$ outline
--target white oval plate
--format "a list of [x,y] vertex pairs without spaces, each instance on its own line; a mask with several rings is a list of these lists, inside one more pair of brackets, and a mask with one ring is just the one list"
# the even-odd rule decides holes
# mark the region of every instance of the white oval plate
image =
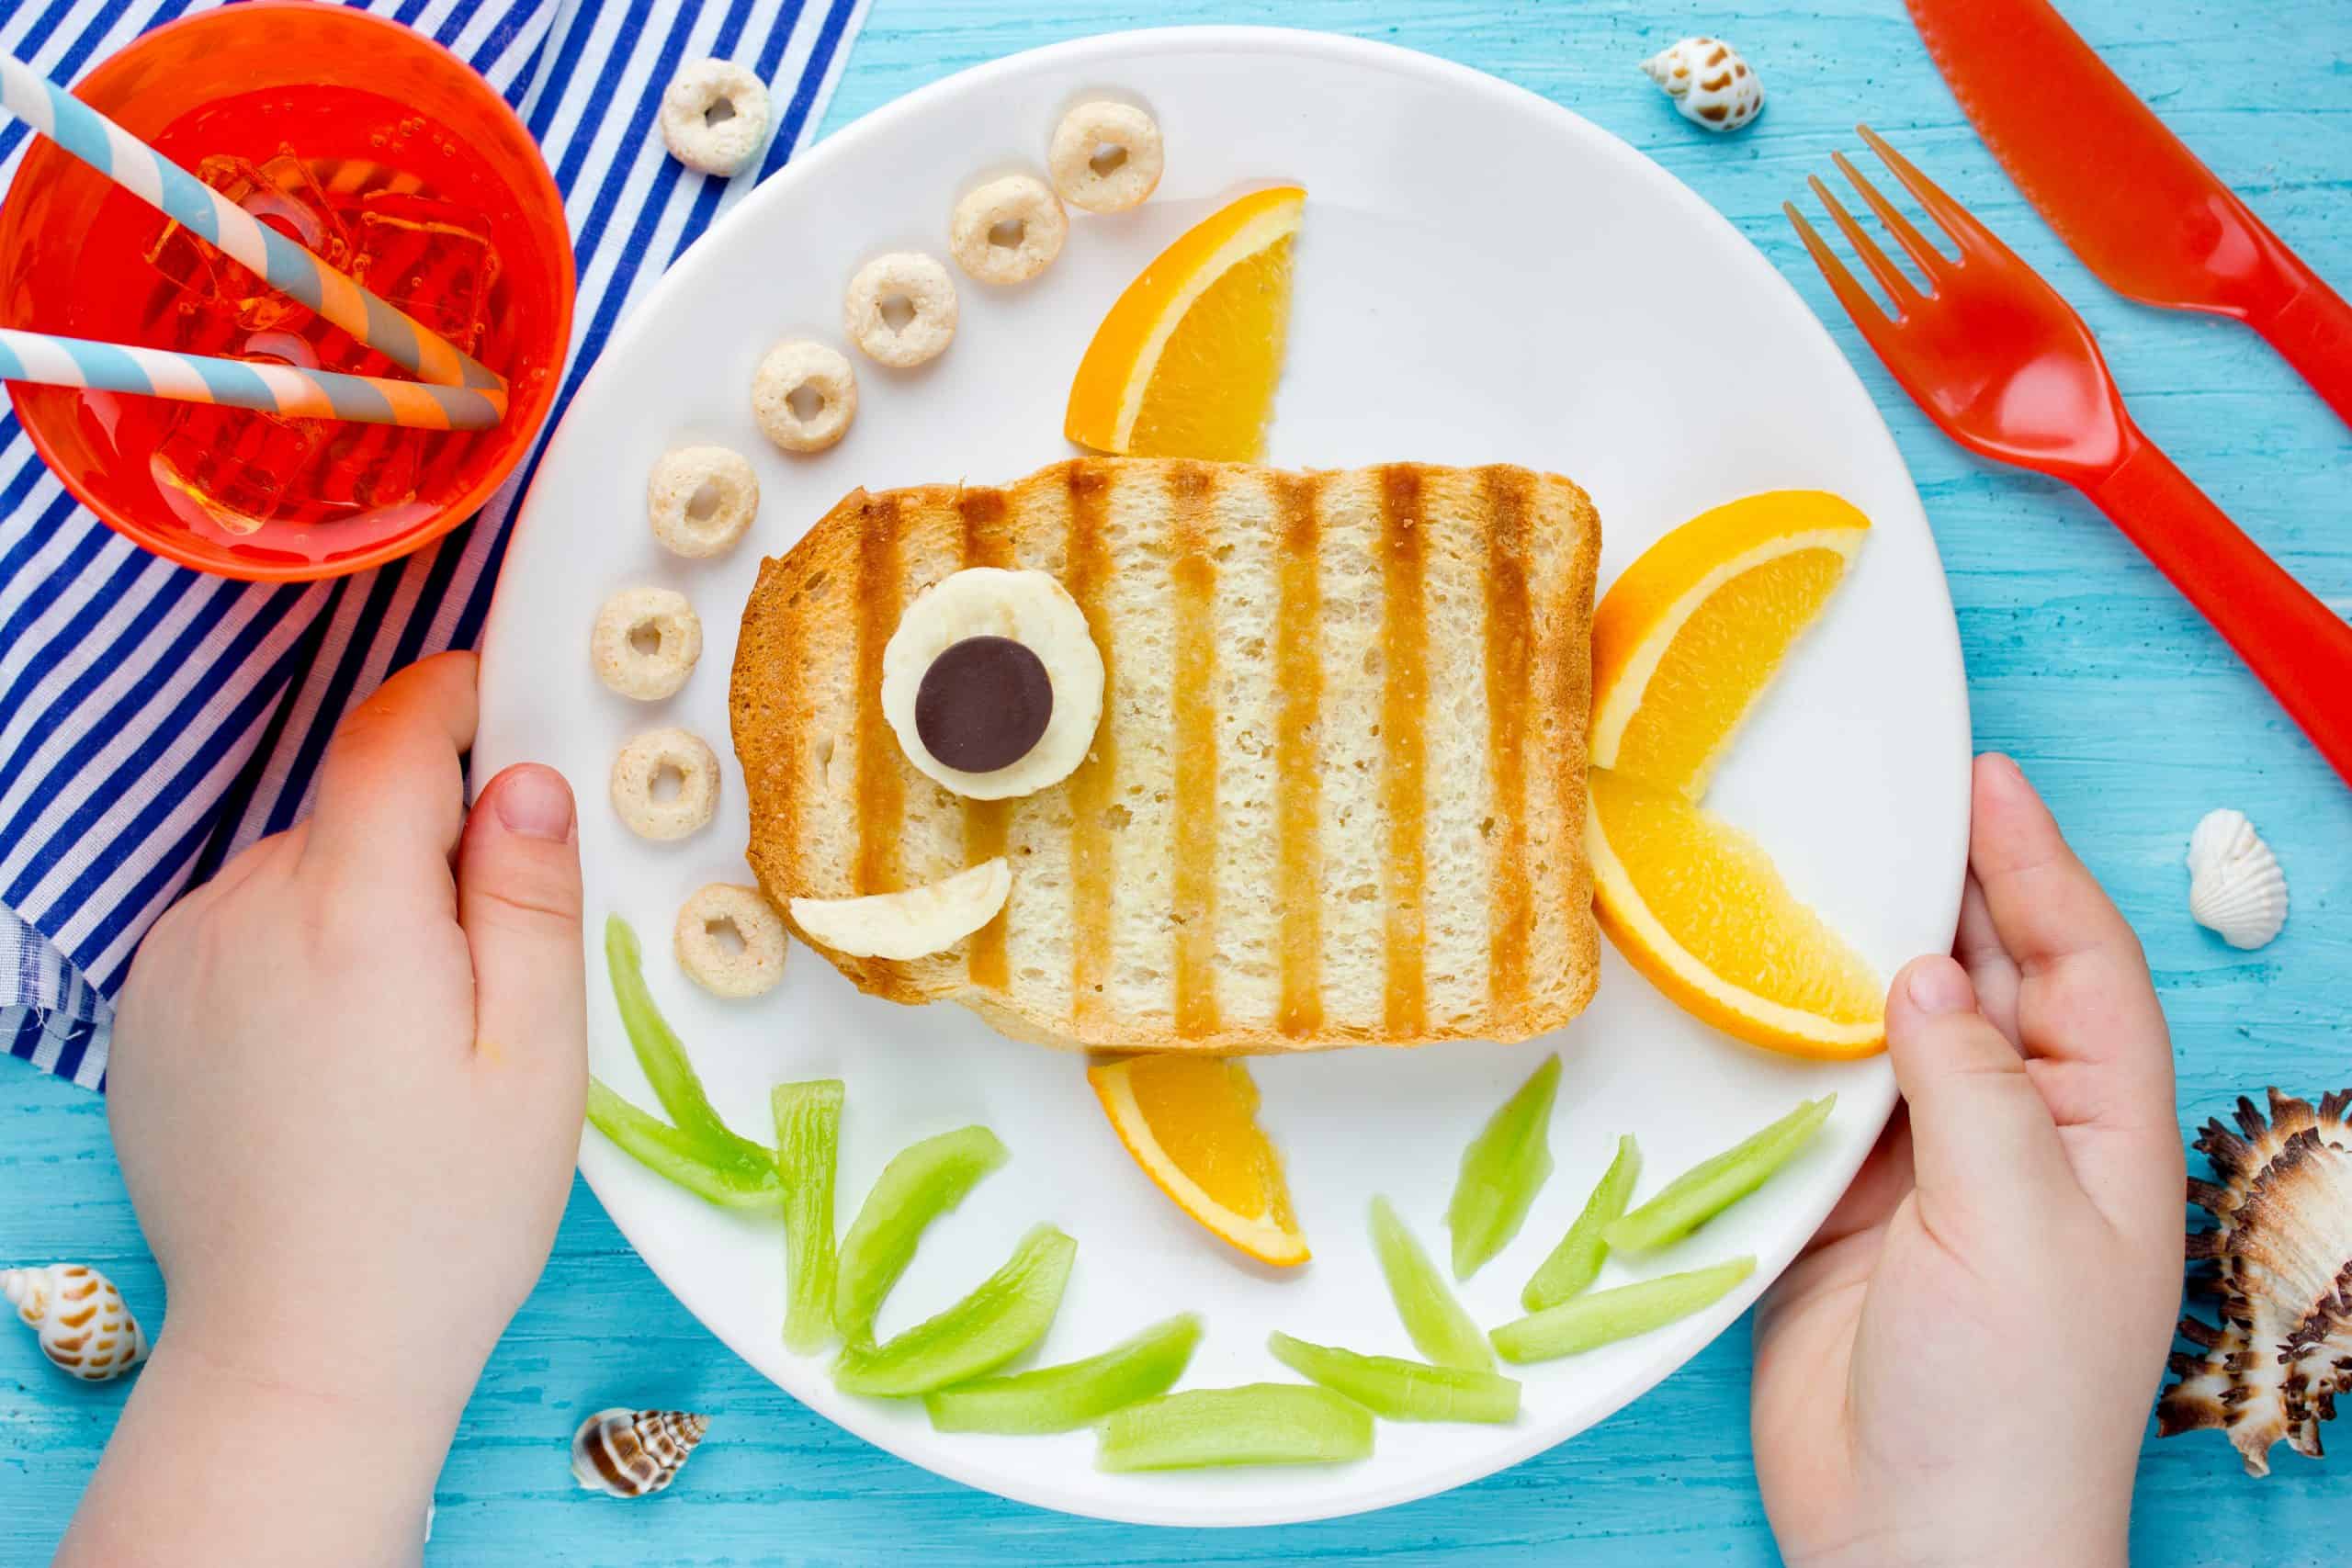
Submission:
[[[1115,294],[1170,239],[1248,186],[1295,179],[1310,191],[1271,461],[1295,467],[1509,460],[1569,474],[1589,489],[1604,520],[1603,582],[1667,529],[1710,504],[1768,487],[1820,486],[1853,499],[1877,524],[1857,569],[1745,733],[1711,804],[1759,836],[1792,883],[1885,972],[1952,937],[1964,854],[1969,723],[1954,622],[1934,545],[1905,467],[1862,387],[1794,291],[1724,220],[1659,168],[1589,122],[1491,76],[1383,45],[1272,29],[1195,28],[1108,36],[1001,60],[921,90],[836,134],[757,190],[673,267],[617,334],[556,434],[524,511],[488,627],[476,778],[523,758],[556,764],[578,785],[588,896],[593,1070],[640,1103],[652,1103],[612,1009],[595,926],[617,911],[643,934],[652,987],[731,1122],[764,1141],[771,1084],[828,1075],[847,1082],[839,1219],[844,1227],[884,1161],[913,1139],[976,1121],[996,1129],[1014,1157],[933,1232],[883,1315],[886,1334],[935,1312],[999,1264],[1028,1224],[1052,1219],[1080,1240],[1078,1268],[1040,1361],[1087,1355],[1176,1310],[1198,1310],[1209,1325],[1187,1387],[1287,1377],[1263,1349],[1272,1328],[1371,1352],[1410,1355],[1364,1238],[1367,1201],[1385,1190],[1441,1258],[1443,1213],[1463,1145],[1547,1049],[1563,1055],[1553,1177],[1519,1239],[1462,1292],[1481,1324],[1518,1316],[1517,1292],[1580,1206],[1619,1133],[1639,1135],[1646,1190],[1824,1089],[1841,1096],[1824,1134],[1780,1178],[1645,1272],[1755,1252],[1761,1267],[1747,1287],[1691,1321],[1590,1355],[1525,1370],[1524,1413],[1513,1427],[1382,1425],[1374,1458],[1340,1468],[1120,1477],[1096,1473],[1088,1433],[1032,1440],[932,1433],[919,1405],[851,1400],[778,1342],[785,1289],[777,1229],[704,1207],[588,1134],[582,1167],[620,1228],[689,1309],[756,1369],[843,1427],[930,1470],[1018,1500],[1148,1524],[1268,1524],[1370,1510],[1475,1480],[1576,1434],[1654,1385],[1735,1319],[1814,1230],[1862,1159],[1894,1098],[1884,1060],[1815,1066],[1743,1048],[1679,1014],[1610,953],[1598,1001],[1572,1027],[1540,1043],[1337,1053],[1255,1066],[1316,1259],[1293,1275],[1250,1265],[1172,1208],[1124,1154],[1071,1057],[1006,1041],[956,1006],[908,1010],[858,995],[813,953],[795,951],[780,990],[748,1005],[713,1001],[683,978],[668,953],[673,911],[703,882],[745,881],[742,782],[727,742],[726,691],[740,611],[763,554],[781,553],[852,487],[1009,480],[1069,453],[1058,433],[1070,372]],[[1146,207],[1111,219],[1075,213],[1062,259],[1031,286],[963,288],[960,337],[941,361],[907,374],[860,362],[862,412],[838,448],[797,460],[766,446],[748,410],[754,361],[781,334],[840,343],[842,288],[863,259],[889,247],[944,252],[950,204],[982,172],[1037,165],[1060,110],[1102,89],[1147,102],[1166,130],[1168,175]],[[607,592],[650,581],[686,591],[706,622],[703,664],[678,699],[640,706],[606,694],[590,674],[587,630]],[[748,546],[714,563],[665,556],[644,524],[644,478],[669,446],[715,440],[752,456],[763,507]],[[633,839],[603,799],[612,754],[637,729],[677,722],[729,754],[719,822],[683,844]]]

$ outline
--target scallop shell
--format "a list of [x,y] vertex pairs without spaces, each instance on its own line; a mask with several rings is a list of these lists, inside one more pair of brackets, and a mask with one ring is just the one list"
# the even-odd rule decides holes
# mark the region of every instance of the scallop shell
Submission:
[[115,1285],[103,1274],[82,1264],[53,1264],[46,1267],[0,1270],[0,1295],[17,1309],[19,1319],[38,1332],[41,1349],[56,1366],[76,1377],[94,1382],[111,1380],[146,1358],[148,1343]]
[[2191,874],[2189,907],[2193,918],[2234,948],[2248,950],[2263,947],[2278,934],[2288,916],[2288,885],[2275,855],[2243,813],[2226,808],[2211,811],[2195,826],[2186,859]]
[[1764,95],[1759,77],[1730,45],[1708,36],[1685,38],[1641,63],[1643,71],[1674,99],[1679,113],[1703,128],[1715,132],[1734,131],[1750,122],[1763,107]]
[[2337,1395],[2352,1394],[2352,1089],[2323,1096],[2316,1106],[2269,1089],[2267,1119],[2247,1098],[2237,1102],[2235,1133],[2211,1120],[2193,1145],[2211,1157],[2219,1183],[2190,1179],[2187,1197],[2219,1220],[2218,1228],[2188,1233],[2191,1291],[2209,1290],[2218,1298],[2219,1323],[2184,1315],[2178,1330],[2198,1350],[2174,1353],[2168,1364],[2178,1380],[2162,1393],[2157,1410],[2160,1437],[2209,1427],[2225,1432],[2253,1476],[2268,1473],[2268,1450],[2281,1438],[2307,1457],[2322,1455],[2320,1424],[2334,1417]]
[[709,1425],[704,1416],[675,1411],[640,1411],[614,1407],[593,1414],[577,1429],[571,1444],[571,1470],[582,1487],[625,1498],[641,1496],[667,1488],[704,1437]]

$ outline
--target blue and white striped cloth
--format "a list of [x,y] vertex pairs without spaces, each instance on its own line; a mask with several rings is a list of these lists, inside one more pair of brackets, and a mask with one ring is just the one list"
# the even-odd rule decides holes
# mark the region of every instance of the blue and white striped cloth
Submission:
[[[89,1088],[103,1087],[112,996],[145,929],[174,898],[251,841],[292,824],[307,808],[319,760],[338,716],[396,669],[429,652],[478,640],[506,539],[507,524],[537,458],[467,527],[406,560],[331,582],[266,587],[209,579],[147,555],[114,534],[61,489],[9,413],[0,413],[0,1038],[11,1054]],[[559,418],[629,303],[754,182],[696,175],[665,155],[655,126],[660,95],[682,63],[714,54],[744,62],[770,84],[776,130],[758,175],[769,174],[811,140],[869,0],[368,0],[466,57],[513,103],[541,146],[566,199],[580,272],[571,358],[554,409]],[[141,31],[212,0],[17,0],[0,6],[0,47],[54,80],[72,82]],[[0,187],[15,174],[27,131],[13,120],[0,126]]]

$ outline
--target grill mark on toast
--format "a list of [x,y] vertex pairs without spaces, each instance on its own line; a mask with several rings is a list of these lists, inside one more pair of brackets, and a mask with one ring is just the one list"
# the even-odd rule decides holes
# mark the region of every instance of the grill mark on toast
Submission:
[[1321,791],[1317,739],[1324,679],[1318,637],[1321,610],[1317,554],[1319,525],[1315,485],[1299,476],[1279,475],[1272,480],[1279,535],[1274,680],[1279,705],[1276,734],[1277,894],[1280,906],[1278,1029],[1289,1038],[1305,1038],[1322,1028],[1319,818]]
[[[775,661],[776,707],[789,725],[798,723],[805,705],[805,667],[808,656],[808,616],[799,592],[781,595],[775,616],[777,657]],[[801,816],[799,801],[805,788],[812,796],[823,786],[822,765],[814,766],[816,776],[804,784],[797,775],[814,765],[814,756],[805,749],[798,756],[788,756],[783,770],[786,787],[764,793],[774,801],[776,817],[775,840],[784,847],[783,866],[798,869],[808,859],[800,841]],[[768,599],[767,583],[771,572],[783,579],[782,562],[772,559],[763,561],[754,603]],[[730,690],[730,727],[738,736],[744,732],[744,721]],[[756,880],[771,887],[769,864],[755,861]],[[756,851],[760,835],[752,833],[752,846]],[[747,785],[755,788],[760,781],[749,781],[747,762]],[[739,678],[729,683],[739,689],[744,684]]]
[[859,519],[856,726],[856,894],[896,891],[899,885],[899,846],[904,810],[903,766],[881,705],[884,652],[899,614],[903,580],[899,500],[888,493],[873,499]]
[[1219,1025],[1216,984],[1216,875],[1217,792],[1216,713],[1211,689],[1216,671],[1214,610],[1216,572],[1212,556],[1210,499],[1215,471],[1199,464],[1183,464],[1170,473],[1173,608],[1171,677],[1172,767],[1172,913],[1176,927],[1173,957],[1173,1024],[1180,1039],[1196,1039],[1214,1033]]
[[[1004,528],[1006,500],[1001,490],[959,490],[955,503],[962,529],[962,564],[967,569],[979,567],[1011,569],[1014,564],[1012,549]],[[1005,854],[1012,801],[966,799],[963,803],[963,828],[967,867]],[[967,953],[967,979],[973,987],[1001,991],[1009,983],[1007,929],[1009,905],[973,935]]]
[[1082,1042],[1086,1030],[1104,1010],[1103,988],[1110,964],[1113,855],[1106,818],[1116,778],[1117,758],[1112,724],[1117,675],[1114,642],[1102,599],[1114,570],[1104,538],[1109,481],[1108,470],[1082,459],[1070,462],[1066,470],[1069,503],[1067,587],[1083,612],[1104,666],[1103,716],[1088,759],[1073,772],[1068,785],[1070,808],[1071,1029]]
[[1425,953],[1425,719],[1428,694],[1422,479],[1415,468],[1399,465],[1379,470],[1380,552],[1384,608],[1384,678],[1380,729],[1385,763],[1382,794],[1387,833],[1384,1032],[1392,1043],[1418,1039],[1427,1033]]
[[1014,564],[1011,542],[1005,532],[1006,496],[1002,491],[989,489],[967,489],[957,491],[956,506],[962,530],[962,557],[964,567],[1011,570]]
[[1526,863],[1526,707],[1530,673],[1530,617],[1528,571],[1531,476],[1520,471],[1487,468],[1480,476],[1487,514],[1486,686],[1496,827],[1492,854],[1493,924],[1491,928],[1488,984],[1490,1012],[1498,1019],[1516,1020],[1524,1007],[1532,914]]

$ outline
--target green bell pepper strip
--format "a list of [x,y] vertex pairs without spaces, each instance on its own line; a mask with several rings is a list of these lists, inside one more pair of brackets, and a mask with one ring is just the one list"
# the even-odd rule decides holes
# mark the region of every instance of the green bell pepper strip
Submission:
[[1318,1386],[1266,1382],[1230,1388],[1187,1391],[1145,1401],[1112,1414],[1102,1427],[1096,1459],[1099,1470],[1118,1472],[1247,1465],[1334,1463],[1368,1458],[1374,1447],[1373,1413],[1341,1395]]
[[1497,1373],[1436,1366],[1398,1358],[1365,1355],[1342,1348],[1314,1344],[1277,1332],[1269,1338],[1270,1352],[1291,1370],[1368,1408],[1379,1416],[1396,1421],[1507,1424],[1516,1419],[1521,1405],[1521,1384]]
[[1619,1139],[1616,1155],[1567,1232],[1524,1287],[1521,1303],[1531,1313],[1555,1305],[1585,1290],[1597,1276],[1609,1249],[1603,1232],[1627,1209],[1639,1172],[1639,1153],[1634,1137],[1625,1134]]
[[1371,1231],[1377,1257],[1396,1306],[1413,1342],[1425,1359],[1441,1365],[1490,1372],[1495,1363],[1486,1338],[1458,1303],[1442,1275],[1385,1197],[1374,1197],[1371,1208]]
[[957,1303],[880,1346],[853,1343],[844,1348],[832,1371],[836,1387],[849,1393],[889,1398],[923,1394],[991,1372],[1022,1354],[1042,1338],[1055,1318],[1078,1245],[1069,1235],[1050,1224],[1033,1228],[1005,1264]]
[[1169,1391],[1186,1368],[1202,1335],[1201,1319],[1188,1313],[1166,1320],[1095,1356],[1058,1365],[956,1384],[929,1393],[924,1398],[933,1429],[944,1432],[978,1432],[1026,1436],[1063,1432],[1090,1425],[1115,1410]]
[[786,1348],[802,1355],[818,1353],[832,1341],[836,1260],[834,1194],[840,1124],[845,1089],[839,1079],[778,1085],[771,1094],[777,1135],[776,1165],[786,1187],[785,1219],[788,1303],[783,1335]]
[[911,1259],[927,1227],[942,1214],[956,1207],[980,1179],[1005,1162],[1008,1151],[987,1127],[972,1125],[921,1141],[896,1155],[876,1179],[840,1247],[832,1311],[834,1325],[847,1342],[871,1339],[873,1324],[885,1299]]
[[1447,1214],[1453,1276],[1464,1281],[1516,1236],[1534,1199],[1555,1168],[1549,1146],[1549,1129],[1562,1067],[1557,1055],[1548,1057],[1494,1114],[1464,1152]]
[[1645,1254],[1676,1242],[1742,1198],[1756,1190],[1806,1143],[1830,1113],[1837,1097],[1833,1094],[1802,1103],[1789,1114],[1731,1148],[1689,1169],[1644,1204],[1611,1223],[1603,1233],[1609,1248],[1622,1254]]
[[1503,1359],[1513,1363],[1541,1361],[1576,1354],[1665,1326],[1711,1304],[1753,1273],[1755,1259],[1748,1257],[1701,1269],[1660,1277],[1616,1288],[1587,1293],[1493,1330],[1492,1341]]
[[747,1172],[736,1165],[713,1163],[707,1146],[634,1105],[593,1076],[587,1088],[586,1120],[623,1151],[658,1175],[714,1204],[730,1208],[774,1212],[781,1207],[784,1189],[771,1158],[764,1172]]
[[705,1146],[712,1164],[741,1166],[747,1173],[773,1164],[773,1154],[763,1146],[729,1130],[713,1108],[683,1045],[655,1006],[644,979],[640,944],[632,928],[616,915],[607,918],[604,938],[609,973],[616,1005],[639,1062],[661,1105],[680,1132]]

